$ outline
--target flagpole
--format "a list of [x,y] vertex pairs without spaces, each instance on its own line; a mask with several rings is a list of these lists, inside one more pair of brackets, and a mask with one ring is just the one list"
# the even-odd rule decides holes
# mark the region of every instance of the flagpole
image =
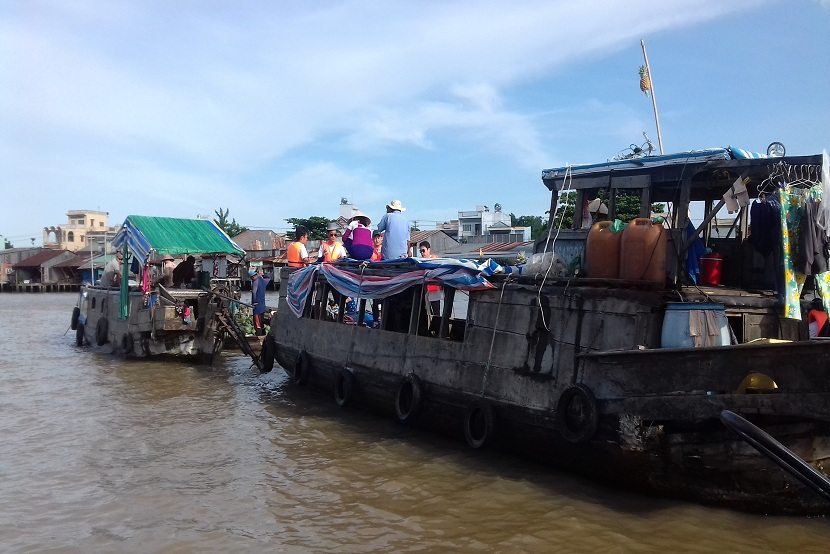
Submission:
[[664,150],[660,125],[654,89],[654,80],[651,73],[649,62],[644,41],[641,38],[641,45],[643,53],[646,70],[649,76],[650,82],[650,88],[657,134],[659,150],[661,155],[664,154]]

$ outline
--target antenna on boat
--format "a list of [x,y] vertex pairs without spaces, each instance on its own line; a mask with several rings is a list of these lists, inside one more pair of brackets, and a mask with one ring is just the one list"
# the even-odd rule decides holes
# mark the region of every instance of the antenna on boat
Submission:
[[651,93],[651,97],[657,133],[658,143],[660,154],[663,155],[664,151],[661,131],[653,84],[653,80],[651,76],[651,72],[644,41],[641,38],[641,45],[643,53],[645,65],[640,68],[640,87],[646,94]]

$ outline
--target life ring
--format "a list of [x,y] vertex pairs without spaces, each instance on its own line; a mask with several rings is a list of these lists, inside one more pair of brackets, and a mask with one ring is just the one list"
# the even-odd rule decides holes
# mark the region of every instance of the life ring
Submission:
[[96,342],[98,346],[102,346],[108,342],[108,322],[106,318],[102,317],[98,321],[96,325]]
[[335,377],[334,390],[334,397],[338,406],[343,407],[347,406],[351,402],[353,395],[355,382],[353,373],[348,368],[341,368],[337,373]]
[[134,340],[133,336],[129,333],[125,333],[122,337],[121,344],[121,349],[125,355],[129,355],[133,353],[134,347]]
[[581,383],[569,387],[564,390],[558,401],[556,412],[556,418],[559,432],[566,441],[573,443],[583,443],[592,439],[597,432],[599,416],[595,398],[590,388]]
[[465,438],[469,446],[476,449],[481,448],[489,443],[493,439],[494,433],[494,416],[491,404],[485,400],[475,400],[467,406],[464,421],[464,432]]
[[85,325],[79,322],[76,328],[76,346],[84,346],[85,337],[84,333],[85,331]]
[[260,371],[263,373],[267,373],[273,370],[274,363],[275,352],[276,346],[275,341],[272,335],[269,334],[265,336],[259,358]]
[[74,307],[72,312],[70,329],[72,330],[76,330],[77,329],[80,313],[80,309],[77,305],[76,307]]
[[421,381],[415,373],[409,373],[403,378],[398,389],[395,400],[395,409],[398,421],[405,424],[410,423],[416,419],[421,409],[422,395],[422,386]]
[[311,367],[309,355],[303,350],[298,355],[296,359],[291,377],[293,382],[298,385],[306,385],[310,379]]

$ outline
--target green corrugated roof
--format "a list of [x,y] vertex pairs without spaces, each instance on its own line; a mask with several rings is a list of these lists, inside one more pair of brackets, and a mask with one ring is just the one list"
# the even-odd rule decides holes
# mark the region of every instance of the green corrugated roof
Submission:
[[209,220],[202,220],[130,215],[125,223],[129,222],[135,230],[139,231],[151,248],[159,254],[179,255],[192,254],[228,254],[244,256],[245,252],[234,243],[219,227]]

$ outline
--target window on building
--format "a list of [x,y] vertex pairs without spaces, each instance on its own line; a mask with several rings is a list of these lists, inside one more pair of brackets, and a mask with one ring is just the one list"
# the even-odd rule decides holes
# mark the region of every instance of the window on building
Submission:
[[74,232],[70,231],[67,234],[67,241],[70,242],[74,242]]
[[80,235],[79,240],[79,242],[84,243],[85,237],[84,235]]
[[99,223],[99,227],[104,227],[104,222],[102,221],[100,222]]
[[468,231],[466,232],[472,231],[472,225],[470,224],[464,224],[463,227],[463,231]]
[[95,223],[95,219],[92,219],[91,217],[90,222],[90,226],[93,226],[94,228]]

